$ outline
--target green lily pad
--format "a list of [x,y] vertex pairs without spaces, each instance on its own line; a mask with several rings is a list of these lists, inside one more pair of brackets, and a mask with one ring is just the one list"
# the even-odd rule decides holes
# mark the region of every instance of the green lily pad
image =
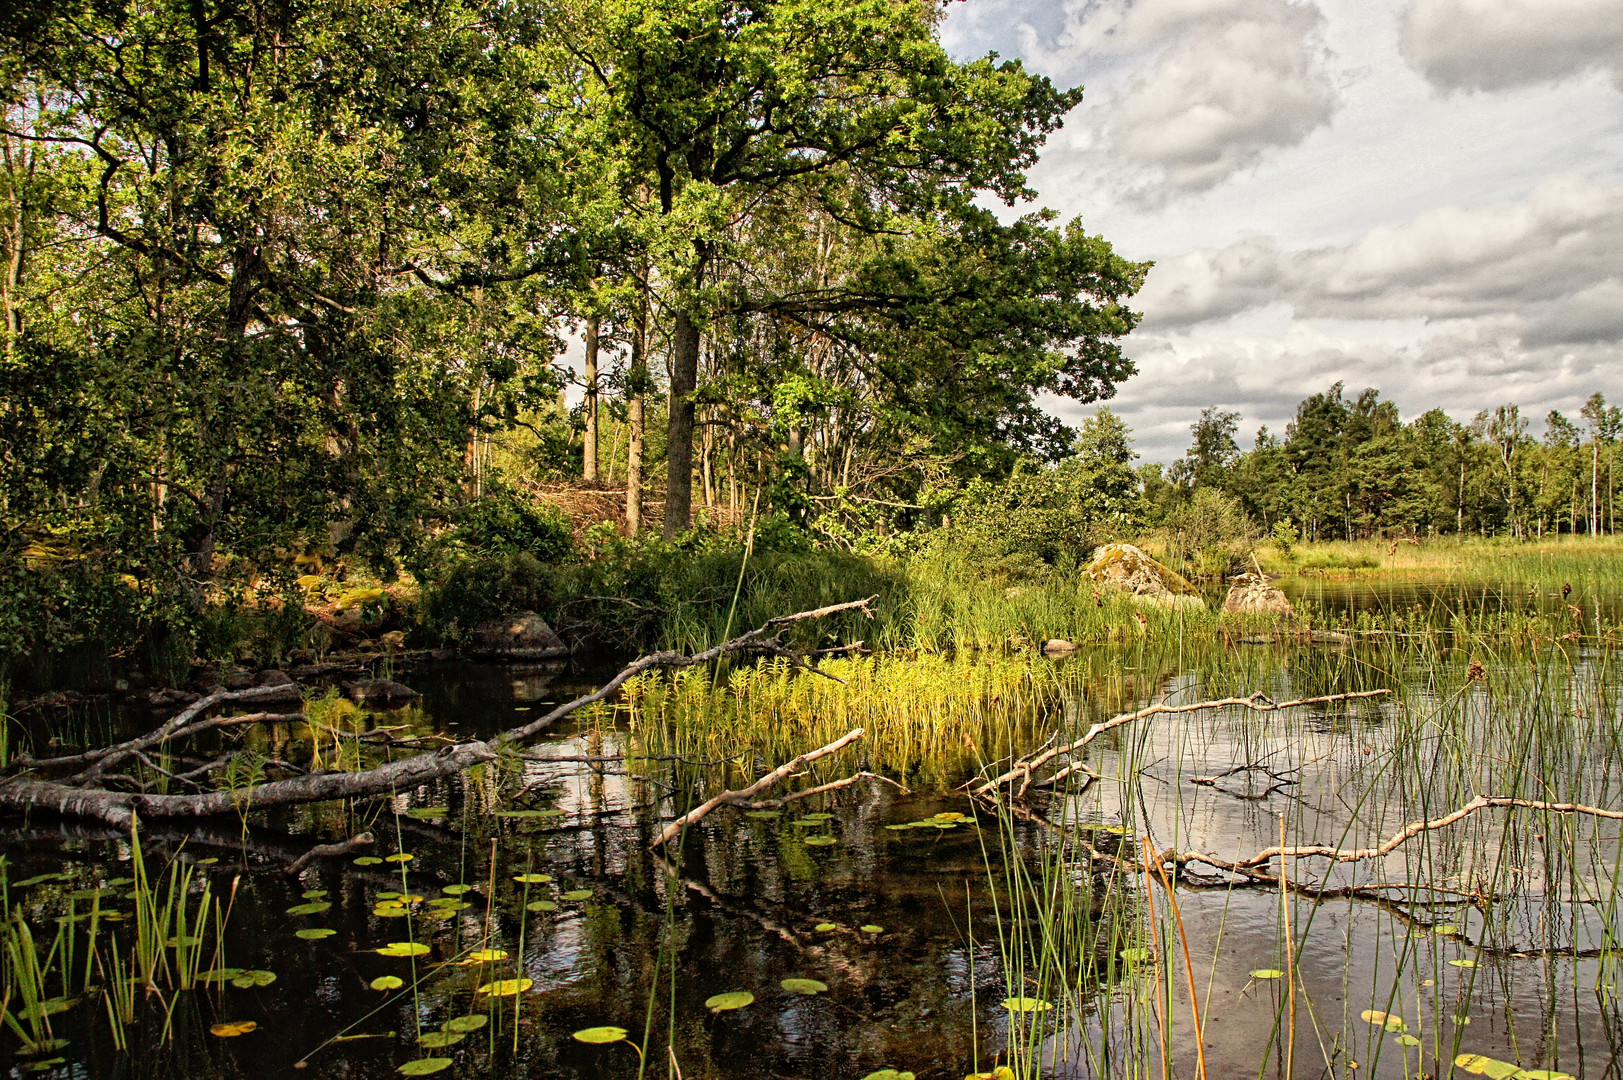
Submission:
[[442,887],[441,892],[450,896],[461,896],[474,890],[474,886],[466,884],[453,884]]
[[377,954],[390,957],[408,957],[424,955],[430,951],[429,946],[423,943],[411,942],[396,942],[375,950]]
[[277,975],[273,972],[267,970],[251,969],[243,971],[230,980],[232,985],[239,988],[264,987],[276,981]]
[[933,815],[934,819],[938,821],[961,821],[966,819],[966,815],[960,812],[943,812]]
[[539,873],[524,873],[526,874],[514,875],[513,881],[523,884],[542,884],[549,883],[553,880],[550,875]]
[[483,1028],[488,1022],[488,1016],[480,1014],[470,1014],[453,1018],[444,1025],[444,1030],[463,1033],[469,1033]]
[[508,954],[504,949],[485,948],[472,952],[463,962],[467,964],[486,963],[493,963],[507,958]]
[[836,838],[828,835],[806,836],[802,842],[809,846],[830,846],[836,844]]
[[466,1038],[466,1033],[443,1030],[442,1031],[426,1033],[419,1038],[419,1045],[426,1048],[443,1048],[462,1041]]
[[548,900],[538,900],[529,902],[525,906],[526,910],[533,913],[538,913],[556,910],[559,906],[556,902]]
[[893,1069],[884,1069],[868,1074],[862,1080],[915,1080],[915,1073],[908,1071],[900,1071]]
[[324,898],[328,895],[328,890],[315,889],[302,892],[302,898],[308,900],[316,900]]
[[927,824],[939,830],[947,830],[957,828],[959,824],[957,821],[952,821],[944,820],[942,821],[935,821]]
[[1470,959],[1450,959],[1447,963],[1458,968],[1473,968],[1477,967],[1477,961]]
[[768,820],[775,819],[781,816],[781,811],[775,810],[755,810],[745,812],[744,817],[757,820]]
[[1360,1013],[1360,1018],[1371,1024],[1382,1027],[1387,1031],[1402,1032],[1408,1032],[1407,1024],[1403,1017],[1376,1010],[1366,1010]]
[[1478,1054],[1470,1053],[1462,1053],[1454,1059],[1455,1066],[1469,1073],[1488,1076],[1493,1080],[1507,1080],[1518,1075],[1521,1071],[1517,1065]]
[[801,817],[790,822],[791,825],[801,827],[814,827],[822,824],[822,820],[808,817]]
[[607,1044],[625,1040],[628,1034],[627,1029],[613,1026],[601,1026],[575,1031],[572,1037],[578,1041],[591,1044]]
[[398,1072],[407,1076],[423,1076],[437,1073],[453,1065],[453,1058],[443,1058],[431,1057],[412,1061],[398,1067]]
[[404,917],[410,913],[404,906],[392,905],[380,905],[372,910],[372,914],[377,917],[387,918]]
[[376,894],[377,900],[397,900],[403,895],[397,891],[382,891]]
[[400,977],[391,975],[374,978],[369,984],[371,989],[379,991],[387,991],[400,988],[405,983]]
[[836,924],[829,922],[823,922],[815,925],[814,930],[818,932],[827,932],[832,931],[838,928]]
[[781,981],[780,985],[784,990],[801,995],[810,996],[828,991],[828,986],[821,981],[803,978],[789,978]]
[[1052,1008],[1052,1003],[1041,999],[1026,997],[1006,998],[1002,1003],[1004,1008],[1014,1013],[1029,1013],[1046,1011]]
[[1255,969],[1249,973],[1251,978],[1261,980],[1270,980],[1279,979],[1284,976],[1284,971],[1277,969]]
[[320,940],[335,935],[337,931],[330,928],[305,928],[296,931],[294,936],[306,940]]
[[195,980],[206,985],[211,983],[229,981],[243,974],[243,969],[226,967],[200,973]]
[[449,812],[449,806],[414,807],[406,812],[406,816],[413,819],[424,820],[446,816]]
[[308,915],[322,913],[331,909],[331,903],[324,901],[315,901],[294,906],[287,909],[287,914],[294,915]]
[[385,856],[383,861],[393,863],[406,863],[412,861],[415,856],[411,853],[406,853],[402,852]]
[[915,827],[914,822],[907,822],[905,823],[897,823],[889,824],[884,827],[888,830],[895,831],[909,830]]
[[872,934],[882,934],[884,927],[874,924],[865,924],[859,927],[862,932]]
[[1514,1074],[1515,1080],[1576,1080],[1571,1074],[1552,1070],[1540,1069],[1523,1069]]
[[1458,933],[1458,927],[1452,924],[1437,924],[1430,929],[1432,933],[1438,935],[1450,935]]
[[514,996],[533,987],[534,983],[532,979],[526,978],[518,978],[496,981],[482,985],[476,992],[498,996]]
[[755,999],[753,994],[747,991],[732,991],[711,996],[704,1003],[706,1008],[713,1013],[735,1010],[743,1008],[753,1003]]
[[594,894],[592,890],[588,889],[569,890],[561,894],[561,898],[565,900],[576,901],[590,899]]
[[1422,1040],[1412,1035],[1406,1033],[1397,1036],[1396,1040],[1400,1045],[1407,1046],[1418,1046],[1422,1044]]
[[816,812],[802,815],[804,820],[817,821],[825,821],[832,820],[836,815],[826,812]]
[[361,856],[352,860],[353,864],[359,866],[371,866],[381,864],[383,860],[379,857],[375,856]]

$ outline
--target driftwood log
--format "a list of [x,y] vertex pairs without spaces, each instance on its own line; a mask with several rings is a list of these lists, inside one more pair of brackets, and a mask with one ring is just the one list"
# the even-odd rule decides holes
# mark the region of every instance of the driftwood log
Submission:
[[[781,631],[793,624],[857,609],[871,616],[871,597],[778,617],[715,647],[692,654],[669,651],[647,655],[627,665],[597,690],[561,704],[537,719],[486,740],[468,740],[357,772],[313,772],[233,790],[200,790],[179,795],[147,792],[140,780],[117,770],[139,764],[155,767],[146,755],[206,731],[252,723],[303,719],[300,714],[206,715],[214,708],[253,701],[279,687],[217,692],[200,699],[152,731],[117,745],[50,759],[19,758],[0,780],[0,809],[43,809],[66,816],[95,820],[126,830],[138,819],[195,819],[327,800],[374,797],[408,790],[497,759],[503,749],[518,746],[542,733],[578,709],[610,698],[630,679],[651,669],[698,666],[735,652],[778,655],[804,665],[806,659],[784,642]],[[208,775],[210,764],[189,774],[168,774],[172,780]]]

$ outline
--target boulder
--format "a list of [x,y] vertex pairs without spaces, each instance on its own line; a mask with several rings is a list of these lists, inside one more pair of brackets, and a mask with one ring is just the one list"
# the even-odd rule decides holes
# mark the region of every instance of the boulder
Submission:
[[1295,613],[1287,597],[1277,586],[1261,575],[1243,574],[1234,579],[1223,607],[1224,613],[1267,615],[1283,618],[1293,618]]
[[1132,544],[1116,543],[1102,546],[1096,551],[1085,572],[1092,581],[1101,586],[1132,594],[1137,600],[1171,606],[1183,605],[1204,607],[1204,601],[1191,583]]
[[419,692],[408,686],[392,680],[379,678],[369,678],[352,681],[346,684],[345,689],[349,696],[358,703],[381,702],[403,702],[420,696]]
[[1048,657],[1057,659],[1068,656],[1075,652],[1078,647],[1073,643],[1064,639],[1048,639],[1042,643],[1041,648],[1043,653]]
[[569,649],[540,615],[527,612],[481,623],[472,628],[467,643],[468,650],[477,654],[503,659],[532,660],[568,656]]

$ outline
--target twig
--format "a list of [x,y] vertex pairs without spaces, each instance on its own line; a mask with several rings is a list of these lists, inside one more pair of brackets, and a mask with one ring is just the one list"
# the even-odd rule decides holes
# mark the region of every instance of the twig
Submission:
[[1260,691],[1248,697],[1211,700],[1182,705],[1155,704],[1131,713],[1121,714],[1109,720],[1094,724],[1082,737],[1063,747],[1055,747],[1017,763],[1000,776],[983,782],[972,790],[972,795],[983,795],[1000,787],[1018,777],[1024,777],[1058,757],[1076,752],[1110,730],[1158,714],[1182,713],[1228,707],[1244,707],[1260,712],[1270,712],[1308,705],[1389,695],[1391,690],[1381,689],[1321,696],[1275,703]]
[[306,852],[287,867],[286,873],[296,876],[313,859],[318,858],[342,856],[360,848],[371,845],[375,840],[371,832],[363,832],[343,842],[315,846]]
[[793,758],[740,791],[725,791],[678,818],[667,826],[650,846],[656,848],[662,846],[688,826],[700,820],[722,804],[748,799],[760,791],[777,783],[789,776],[801,766],[837,752],[864,735],[864,729],[859,728],[824,746]]
[[781,807],[791,802],[853,785],[862,780],[866,779],[892,785],[902,794],[911,794],[910,789],[898,782],[882,775],[864,771],[843,779],[795,792],[778,799],[759,801],[747,801],[740,797],[731,804],[746,809],[768,809]]

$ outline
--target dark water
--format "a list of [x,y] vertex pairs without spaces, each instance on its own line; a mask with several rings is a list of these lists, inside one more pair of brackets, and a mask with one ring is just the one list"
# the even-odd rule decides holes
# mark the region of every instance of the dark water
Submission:
[[[1008,907],[1005,853],[1087,913],[1140,919],[1143,882],[1041,872],[1053,835],[1028,823],[1001,826],[951,791],[908,795],[866,784],[801,802],[774,820],[721,808],[688,834],[676,867],[649,845],[700,774],[679,764],[545,761],[566,756],[615,756],[633,743],[621,715],[606,713],[552,734],[513,769],[489,769],[354,809],[325,805],[186,829],[153,825],[140,840],[148,868],[187,865],[230,909],[222,950],[202,965],[274,972],[268,985],[140,995],[128,1051],[117,1050],[100,991],[83,994],[50,1024],[65,1048],[21,1057],[15,1032],[0,1032],[0,1066],[15,1076],[181,1078],[296,1076],[382,1078],[427,1055],[452,1060],[440,1076],[637,1077],[646,1033],[649,1076],[859,1078],[888,1067],[940,1079],[991,1067],[1005,1051],[1011,978],[1005,959],[1036,965],[1035,951],[1006,943],[1031,918]],[[1208,1076],[1285,1075],[1301,1077],[1444,1075],[1463,1051],[1590,1076],[1617,1076],[1616,913],[1616,821],[1546,836],[1485,819],[1452,839],[1322,877],[1332,885],[1431,878],[1468,891],[1480,875],[1514,861],[1528,888],[1487,909],[1450,895],[1281,899],[1277,891],[1193,882],[1177,891],[1204,1012]],[[1561,776],[1561,796],[1619,806],[1618,756],[1603,749],[1620,728],[1614,676],[1588,660],[1510,708],[1453,669],[1394,669],[1391,655],[1306,646],[1206,658],[1085,650],[1054,669],[1067,697],[1048,723],[1071,734],[1115,710],[1081,673],[1155,672],[1149,697],[1177,701],[1261,688],[1282,699],[1324,682],[1392,686],[1403,700],[1259,715],[1232,710],[1146,724],[1101,743],[1088,759],[1106,781],[1034,804],[1048,819],[1124,822],[1124,839],[1235,856],[1277,843],[1282,815],[1294,840],[1367,843],[1525,770]],[[453,664],[406,674],[423,699],[371,723],[454,737],[490,736],[593,684],[599,672]],[[1046,1076],[1159,1076],[1159,1017],[1131,978],[1103,987],[1089,968],[1045,1021]],[[0,823],[9,899],[42,937],[52,933],[73,892],[131,875],[130,838],[42,816]],[[407,863],[320,860],[294,879],[284,869],[307,846],[368,829],[379,838],[370,858],[406,852]],[[1170,943],[1172,1074],[1195,1076],[1194,1037],[1178,954]],[[1283,968],[1286,914],[1300,962],[1295,1043],[1282,1038],[1290,988],[1248,973]],[[469,1014],[486,1023],[445,1049],[419,1049],[419,1038]],[[105,709],[82,717],[94,739],[150,720]],[[1570,754],[1517,735],[1524,721],[1556,731],[1571,716]],[[1404,1016],[1417,1048],[1359,1017],[1369,1008]],[[629,1042],[587,1045],[571,1033],[608,1024],[628,1030]],[[749,1007],[713,1015],[705,1000],[731,990],[755,995]],[[1247,769],[1212,787],[1191,781],[1260,760],[1290,783]],[[969,817],[951,828],[885,829],[940,813]],[[400,892],[423,897],[404,918],[378,912]],[[519,978],[532,984],[513,997],[479,993],[480,986]],[[780,986],[789,977],[822,981],[828,992],[804,997]],[[210,1026],[243,1020],[258,1027],[235,1038],[210,1034]],[[420,957],[377,954],[396,941],[427,945]],[[92,987],[110,982],[105,967],[89,961]],[[314,901],[331,907],[299,916],[287,909]],[[122,885],[103,904],[128,912]],[[430,899],[465,905],[434,916]],[[127,955],[129,923],[111,928]],[[295,936],[314,927],[335,931],[315,941]],[[392,975],[405,984],[392,991],[370,985]]]

